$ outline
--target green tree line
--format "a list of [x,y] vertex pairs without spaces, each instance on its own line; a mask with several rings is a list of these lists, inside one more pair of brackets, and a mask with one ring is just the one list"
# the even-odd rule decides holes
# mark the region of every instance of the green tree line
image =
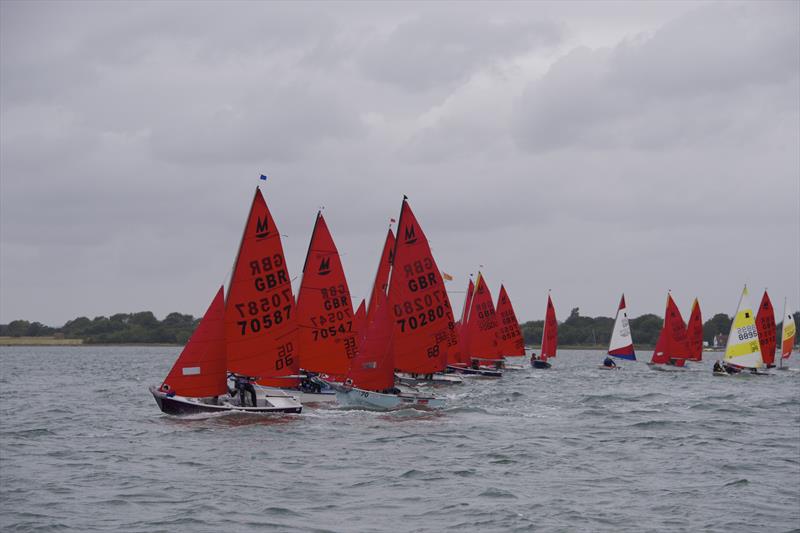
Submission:
[[[148,343],[185,344],[201,319],[185,314],[171,313],[160,321],[149,311],[134,313],[119,313],[110,317],[100,316],[94,318],[80,317],[65,323],[62,327],[57,328],[25,320],[16,320],[4,325],[0,323],[0,336],[21,337],[59,337],[79,339],[88,344],[115,344]],[[578,308],[574,308],[567,319],[559,324],[558,337],[560,344],[578,346],[609,345],[614,319],[609,317],[589,317],[581,316]],[[664,319],[651,313],[630,319],[631,332],[636,345],[655,345]],[[704,340],[711,344],[716,334],[728,335],[732,319],[728,315],[720,313],[715,315],[704,323]],[[525,322],[520,325],[526,344],[534,346],[541,344],[543,320]],[[800,312],[794,314],[796,323],[800,324]],[[782,324],[777,324],[777,335],[779,340]]]
[[20,337],[25,336],[37,337],[50,336],[79,339],[88,344],[166,343],[171,344],[185,344],[199,323],[193,316],[179,313],[171,313],[160,321],[149,311],[133,313],[119,313],[110,317],[100,316],[94,318],[80,317],[69,321],[59,328],[48,327],[38,322],[31,322],[24,320],[15,320],[6,325],[0,325],[0,336]]

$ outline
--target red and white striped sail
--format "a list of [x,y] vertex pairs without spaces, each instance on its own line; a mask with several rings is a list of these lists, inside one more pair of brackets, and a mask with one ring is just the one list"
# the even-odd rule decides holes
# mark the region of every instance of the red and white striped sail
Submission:
[[782,317],[782,331],[781,354],[781,361],[790,357],[795,343],[796,333],[796,324],[790,308],[789,310],[787,299],[785,299],[784,305],[784,309]]
[[690,318],[687,327],[688,342],[690,350],[688,360],[695,361],[701,361],[703,350],[703,325],[701,312],[698,299],[696,297],[692,306]]
[[185,346],[160,388],[164,392],[174,392],[178,395],[195,398],[217,396],[227,393],[226,354],[224,324],[224,312],[225,308],[223,287],[220,288],[188,342]]
[[499,340],[499,324],[494,306],[492,297],[483,275],[479,271],[470,307],[466,328],[469,341],[468,347],[468,362],[474,358],[481,359],[501,359]]
[[274,386],[292,386],[294,381],[288,379],[272,379],[297,373],[297,324],[291,282],[287,269],[279,232],[260,191],[256,190],[229,285],[225,311],[225,333],[228,369],[236,374],[259,378],[259,383]]
[[338,251],[321,212],[317,216],[303,270],[303,276],[297,298],[297,315],[300,328],[298,353],[301,369],[328,374],[338,380],[344,377],[350,365],[349,361],[357,355],[358,345],[358,328],[352,306],[350,293]]
[[671,294],[668,294],[665,316],[662,328],[652,357],[651,362],[657,364],[667,364],[671,360],[677,366],[684,366],[686,360],[689,356],[689,346],[686,325],[677,306],[671,296]]
[[496,310],[500,326],[499,331],[500,353],[504,356],[525,356],[524,340],[520,329],[519,324],[509,297],[503,284],[501,284]]
[[449,348],[457,343],[452,309],[442,276],[433,257],[426,237],[405,197],[401,209],[388,292],[393,322],[392,349],[396,368],[404,372],[428,374],[443,370],[446,365],[446,356]]
[[629,360],[636,360],[629,322],[624,293],[621,298],[615,319],[609,346],[608,354],[617,357]]
[[756,315],[756,322],[763,363],[768,366],[774,365],[775,359],[775,353],[777,345],[777,327],[775,321],[774,310],[766,289],[765,290]]
[[542,345],[539,359],[545,361],[548,359],[556,357],[558,342],[558,325],[552,300],[549,293],[548,298],[547,307],[542,337]]

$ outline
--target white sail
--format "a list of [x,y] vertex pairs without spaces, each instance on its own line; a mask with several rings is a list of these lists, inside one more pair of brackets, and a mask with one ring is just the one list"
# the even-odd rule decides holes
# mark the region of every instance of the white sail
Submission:
[[630,329],[625,300],[623,295],[617,312],[608,351],[609,355],[611,355],[627,359],[635,360],[635,354],[633,346],[633,341]]
[[760,368],[764,367],[754,315],[749,300],[749,293],[745,285],[742,293],[736,314],[733,320],[727,342],[724,360],[729,363],[740,367],[751,368]]

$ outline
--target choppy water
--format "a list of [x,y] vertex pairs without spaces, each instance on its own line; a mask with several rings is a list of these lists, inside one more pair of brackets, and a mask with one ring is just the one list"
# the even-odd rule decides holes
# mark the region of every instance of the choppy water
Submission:
[[146,386],[163,378],[177,354],[178,348],[96,347],[17,347],[0,349],[2,409],[0,431],[0,528],[4,531],[55,530],[102,531],[389,531],[789,531],[800,527],[800,372],[783,372],[769,377],[713,378],[708,363],[682,374],[655,372],[634,364],[616,373],[596,369],[601,353],[561,351],[552,371],[512,371],[497,381],[474,381],[439,391],[449,398],[450,408],[433,414],[409,410],[387,414],[333,409],[308,409],[300,416],[227,415],[183,420],[161,415]]

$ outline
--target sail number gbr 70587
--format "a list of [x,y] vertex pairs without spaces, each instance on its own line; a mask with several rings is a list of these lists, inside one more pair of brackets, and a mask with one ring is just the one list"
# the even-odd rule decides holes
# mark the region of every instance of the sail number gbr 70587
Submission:
[[[250,301],[242,303],[238,303],[234,306],[240,315],[244,320],[237,321],[237,324],[241,329],[240,335],[245,335],[248,331],[254,333],[269,329],[274,326],[282,323],[290,318],[291,310],[291,303],[281,306],[282,300],[281,295],[276,293],[269,297],[261,298],[255,301]],[[284,293],[286,300],[290,302],[289,297]]]

